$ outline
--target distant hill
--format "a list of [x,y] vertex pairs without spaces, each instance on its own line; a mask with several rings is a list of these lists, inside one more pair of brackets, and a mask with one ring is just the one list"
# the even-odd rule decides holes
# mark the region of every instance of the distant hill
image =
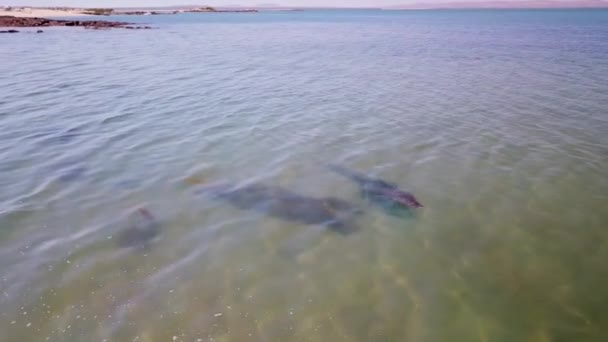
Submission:
[[166,10],[175,10],[188,9],[192,9],[196,8],[203,7],[202,5],[194,6],[196,5],[178,5],[174,6],[150,6],[131,7],[113,6],[113,9],[114,8],[127,11],[132,11],[145,9]]
[[[121,11],[140,11],[145,10],[168,11],[187,10],[191,10],[199,8],[207,7],[207,5],[181,5],[163,6],[131,7],[126,7],[116,6],[112,7]],[[267,3],[269,4],[261,4],[254,6],[246,6],[238,4],[228,4],[220,6],[212,6],[218,10],[227,9],[254,9],[258,8],[263,9],[290,9],[293,7],[284,7],[280,5]]]
[[423,2],[386,7],[383,9],[494,9],[504,9],[549,8],[608,8],[608,1],[600,0],[532,0],[530,1],[503,1],[461,2],[457,1],[453,2],[434,3],[428,2]]

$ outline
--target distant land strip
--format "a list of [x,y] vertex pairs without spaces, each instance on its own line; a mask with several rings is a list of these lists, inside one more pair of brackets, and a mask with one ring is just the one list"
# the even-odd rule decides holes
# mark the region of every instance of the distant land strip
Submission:
[[[296,11],[320,9],[358,9],[356,8],[315,7],[284,7],[279,5],[265,6],[261,5],[252,7],[242,7],[238,6],[228,7],[194,6],[174,6],[142,8],[138,7],[108,8],[87,8],[53,7],[2,6],[0,6],[0,16],[40,18],[83,16],[135,15],[169,15],[185,13],[255,13],[259,11]],[[541,0],[519,1],[485,1],[481,2],[465,1],[458,1],[432,2],[423,0],[416,3],[382,7],[371,7],[366,9],[399,10],[468,9],[577,9],[608,8],[608,0]]]
[[13,6],[0,7],[0,16],[25,17],[46,17],[61,17],[84,16],[98,16],[121,15],[165,15],[185,13],[244,13],[254,13],[259,11],[254,8],[216,8],[208,6],[198,7],[170,8],[133,9],[125,8],[81,8],[59,7],[35,7]]
[[574,9],[579,8],[583,9],[588,8],[608,8],[608,1],[603,0],[532,0],[530,1],[491,1],[475,2],[471,1],[433,2],[427,2],[423,1],[415,3],[384,7],[383,9],[390,10],[425,9]]

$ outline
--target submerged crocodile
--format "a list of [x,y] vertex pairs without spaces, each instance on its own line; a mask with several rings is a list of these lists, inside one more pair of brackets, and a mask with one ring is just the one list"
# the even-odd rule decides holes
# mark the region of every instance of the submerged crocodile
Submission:
[[418,201],[414,195],[406,191],[400,189],[396,184],[369,177],[355,171],[350,170],[340,166],[334,165],[328,165],[328,168],[337,173],[348,178],[358,184],[363,197],[375,203],[384,205],[387,204],[394,205],[406,209],[423,207],[423,205]]
[[341,199],[331,197],[317,198],[301,195],[277,186],[270,186],[258,183],[238,186],[224,184],[207,186],[196,192],[207,195],[211,198],[225,201],[240,209],[252,210],[287,221],[292,221],[310,225],[323,225],[335,232],[342,234],[348,234],[358,230],[354,222],[355,217],[361,213],[360,209]]
[[118,237],[118,244],[122,247],[148,247],[149,243],[159,235],[161,230],[161,224],[151,213],[147,208],[138,208],[130,217],[131,224],[126,229],[122,231]]

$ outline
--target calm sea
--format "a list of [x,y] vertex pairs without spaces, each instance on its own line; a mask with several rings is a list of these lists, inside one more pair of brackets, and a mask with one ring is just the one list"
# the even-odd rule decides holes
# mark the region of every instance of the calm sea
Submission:
[[[199,14],[114,18],[152,24],[157,30],[90,30],[51,27],[42,34],[1,35],[0,39],[0,341],[539,341],[608,341],[608,10],[536,11],[317,11],[246,14]],[[219,181],[236,186],[256,182],[312,198],[337,197],[364,211],[356,219],[357,231],[343,235],[322,226],[281,219],[205,196],[198,190]],[[425,207],[398,216],[362,198],[356,184],[326,168],[331,162],[398,185],[416,196]],[[132,247],[121,242],[127,232],[152,226],[157,234],[134,234]],[[145,208],[154,219],[151,225],[137,208]]]

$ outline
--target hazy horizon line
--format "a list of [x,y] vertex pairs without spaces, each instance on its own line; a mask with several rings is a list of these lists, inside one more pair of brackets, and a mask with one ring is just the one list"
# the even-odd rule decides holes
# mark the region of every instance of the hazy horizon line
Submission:
[[335,5],[317,6],[295,5],[267,4],[243,5],[239,4],[225,5],[187,4],[159,6],[109,6],[105,7],[101,6],[67,6],[55,5],[51,6],[15,5],[0,5],[0,7],[29,8],[74,8],[74,9],[99,7],[106,8],[131,9],[144,9],[165,8],[169,9],[194,8],[209,6],[216,8],[239,8],[262,9],[384,9],[388,10],[427,9],[534,9],[587,8],[608,8],[608,0],[530,0],[510,1],[506,0],[488,1],[468,1],[450,0],[437,2],[435,1],[422,0],[411,4],[406,4],[383,6],[347,6]]

